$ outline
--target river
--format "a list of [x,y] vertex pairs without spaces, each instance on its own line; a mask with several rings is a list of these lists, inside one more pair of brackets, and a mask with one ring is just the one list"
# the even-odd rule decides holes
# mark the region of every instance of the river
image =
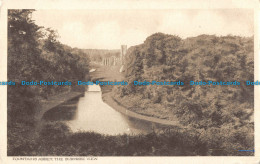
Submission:
[[61,121],[68,125],[72,132],[86,131],[90,131],[108,135],[127,134],[134,134],[132,135],[143,133],[141,134],[149,133],[153,131],[156,125],[150,122],[140,120],[126,116],[115,110],[105,103],[103,102],[101,89],[99,85],[89,85],[88,89],[85,93],[84,96],[77,99],[71,100],[45,113],[44,119],[51,121]]

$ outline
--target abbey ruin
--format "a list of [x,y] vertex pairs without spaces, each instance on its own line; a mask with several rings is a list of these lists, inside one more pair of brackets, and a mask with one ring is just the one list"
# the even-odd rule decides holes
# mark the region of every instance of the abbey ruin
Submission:
[[124,61],[127,50],[127,45],[121,45],[120,57],[110,56],[112,57],[107,58],[103,58],[102,61],[102,65],[109,66],[124,65]]

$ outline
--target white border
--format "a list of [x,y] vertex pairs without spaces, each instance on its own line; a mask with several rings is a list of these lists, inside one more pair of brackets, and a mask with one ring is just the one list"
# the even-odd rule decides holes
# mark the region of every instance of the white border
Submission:
[[[170,0],[96,0],[24,0],[7,0],[2,2],[0,13],[0,81],[7,81],[7,9],[204,9],[241,8],[254,9],[255,13],[254,43],[255,49],[254,59],[255,63],[255,80],[260,80],[259,49],[259,25],[260,19],[259,1],[255,0]],[[260,113],[259,109],[260,105],[259,101],[260,95],[260,86],[255,86],[255,142],[255,157],[198,157],[124,157],[98,157],[98,161],[71,161],[71,163],[84,163],[88,162],[95,163],[197,163],[204,164],[212,163],[245,164],[243,163],[253,164],[260,163],[260,144],[259,146]],[[14,161],[11,157],[7,157],[7,116],[7,97],[6,95],[7,91],[6,86],[0,86],[0,127],[1,125],[0,134],[0,163],[36,163],[33,161]],[[67,162],[56,162],[59,163],[69,163]],[[39,162],[42,163],[51,163],[49,162]]]

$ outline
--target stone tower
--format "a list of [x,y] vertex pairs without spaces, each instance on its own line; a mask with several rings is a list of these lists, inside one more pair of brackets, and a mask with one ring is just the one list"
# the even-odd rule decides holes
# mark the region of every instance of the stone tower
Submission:
[[121,57],[120,55],[121,60],[121,64],[124,65],[125,56],[127,51],[127,45],[121,45]]

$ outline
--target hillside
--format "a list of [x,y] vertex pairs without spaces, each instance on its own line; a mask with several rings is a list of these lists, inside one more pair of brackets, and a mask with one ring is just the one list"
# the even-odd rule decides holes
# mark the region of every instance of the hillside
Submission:
[[[130,85],[114,87],[113,96],[122,104],[128,107],[128,109],[141,114],[169,120],[173,120],[177,118],[184,126],[191,127],[201,130],[201,139],[206,143],[211,143],[229,149],[235,149],[249,147],[253,149],[253,134],[254,128],[252,123],[254,102],[254,86],[245,86],[245,81],[249,80],[254,81],[254,62],[253,58],[254,52],[253,41],[253,37],[246,38],[235,36],[223,36],[219,37],[212,35],[202,35],[185,39],[176,36],[157,33],[148,37],[143,44],[129,48],[126,59],[126,66],[123,80],[128,81]],[[134,86],[133,81],[169,81],[182,81],[185,85],[175,86],[160,85],[152,85]],[[239,82],[242,84],[233,86],[215,85],[198,86],[190,85],[190,81],[198,82],[203,81],[226,82]],[[213,136],[219,137],[213,140]]]

